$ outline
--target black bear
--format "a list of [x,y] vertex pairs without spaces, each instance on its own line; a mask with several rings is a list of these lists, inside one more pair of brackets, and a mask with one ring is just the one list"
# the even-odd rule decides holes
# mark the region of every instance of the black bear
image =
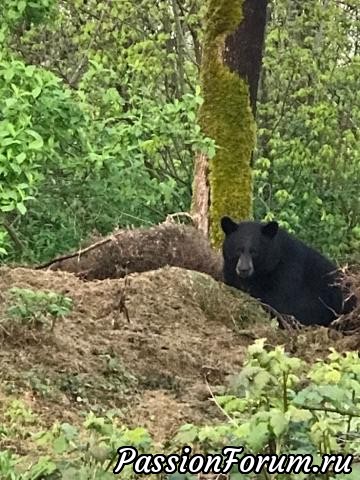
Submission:
[[328,326],[337,316],[343,312],[343,296],[342,291],[336,284],[338,278],[336,265],[315,250],[309,247],[278,226],[277,222],[273,221],[266,223],[254,221],[248,221],[237,223],[228,217],[222,217],[221,226],[225,234],[225,239],[223,245],[224,269],[224,280],[226,284],[248,292],[251,295],[281,314],[292,315],[301,323],[305,325],[319,325]]

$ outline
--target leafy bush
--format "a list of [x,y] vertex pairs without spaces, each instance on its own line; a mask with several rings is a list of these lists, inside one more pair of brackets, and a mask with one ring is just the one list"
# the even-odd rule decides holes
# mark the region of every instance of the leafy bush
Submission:
[[76,177],[63,176],[59,171],[56,175],[46,176],[39,187],[36,198],[32,201],[30,211],[18,223],[22,241],[27,248],[22,258],[27,260],[46,259],[62,251],[76,248],[95,229],[102,234],[107,234],[119,225],[124,227],[129,225],[138,226],[155,224],[165,219],[166,215],[175,211],[189,210],[191,198],[192,160],[196,150],[206,151],[211,155],[213,151],[213,142],[203,137],[198,126],[194,124],[196,110],[202,98],[198,95],[186,94],[180,99],[159,106],[155,99],[151,99],[144,89],[144,95],[133,99],[134,104],[131,110],[124,112],[121,106],[122,99],[116,91],[108,91],[98,103],[109,114],[105,119],[97,116],[91,105],[82,105],[93,121],[87,133],[94,149],[91,155],[93,168]]
[[[148,432],[142,428],[128,429],[119,425],[114,412],[108,412],[105,417],[97,417],[91,412],[87,417],[81,429],[67,423],[55,423],[49,430],[36,433],[33,438],[36,445],[47,452],[35,460],[29,461],[9,452],[1,452],[0,457],[0,477],[5,480],[66,479],[78,478],[84,480],[91,478],[99,480],[114,479],[112,471],[117,449],[122,445],[134,446],[141,453],[154,451],[154,444]],[[127,467],[121,474],[126,478],[133,478],[132,469]],[[17,418],[18,423],[22,420]]]
[[[189,424],[182,427],[174,440],[176,444],[192,445],[195,449],[208,452],[218,451],[226,445],[245,446],[247,453],[258,454],[312,454],[315,464],[321,465],[321,454],[357,454],[360,449],[360,360],[356,352],[341,355],[333,350],[325,362],[319,360],[310,368],[300,359],[286,355],[282,346],[269,351],[263,338],[249,348],[244,367],[240,373],[232,377],[230,390],[224,395],[215,397],[216,402],[228,419],[227,423],[221,425],[200,427]],[[311,480],[312,476],[291,475],[285,478],[300,478]],[[359,470],[354,467],[354,472],[345,478],[358,478]],[[237,473],[236,478],[248,478]],[[272,479],[283,478],[280,474]],[[269,477],[258,475],[259,479]]]
[[322,251],[338,258],[350,255],[360,249],[360,206],[358,193],[360,181],[360,138],[358,134],[360,125],[359,92],[356,83],[360,73],[359,56],[355,46],[358,38],[356,7],[333,1],[328,2],[326,9],[321,1],[309,1],[294,3],[280,0],[271,5],[271,19],[267,30],[263,77],[258,113],[259,135],[257,158],[255,165],[256,193],[255,203],[256,217],[279,218],[282,224]]
[[[9,223],[14,216],[16,209],[22,216],[27,212],[26,204],[30,200],[45,177],[55,179],[57,175],[74,178],[84,173],[83,160],[80,164],[77,160],[79,152],[86,151],[83,132],[86,122],[84,115],[72,98],[70,92],[62,87],[59,80],[51,72],[32,66],[28,66],[20,61],[8,58],[0,53],[0,182],[2,186],[0,190],[0,210]],[[5,239],[5,234],[3,229],[0,238]]]
[[[189,5],[183,5],[186,10],[175,13],[185,19],[179,36],[186,35],[186,43],[181,46],[172,43],[173,30],[179,27],[174,12],[168,10],[166,4],[151,4],[146,0],[139,3],[120,1],[109,10],[106,2],[91,1],[79,8],[60,1],[53,16],[44,18],[43,24],[24,29],[11,28],[7,35],[11,56],[16,50],[27,62],[45,65],[71,87],[72,91],[64,87],[81,114],[83,123],[78,125],[64,113],[67,132],[75,137],[81,132],[82,141],[77,149],[72,149],[71,162],[68,162],[68,153],[74,145],[61,145],[61,156],[52,162],[53,152],[38,162],[41,180],[24,216],[7,215],[6,220],[18,237],[16,244],[7,243],[6,248],[11,250],[8,260],[34,261],[49,258],[59,252],[76,248],[95,230],[103,234],[109,233],[117,226],[153,224],[163,220],[169,212],[188,210],[190,204],[193,158],[197,150],[213,153],[213,142],[203,136],[196,122],[196,113],[202,98],[194,85],[197,72],[191,48],[192,36],[199,29],[197,12],[186,14]],[[143,24],[140,28],[118,30],[113,26],[125,16]],[[39,124],[56,133],[56,127],[46,118],[39,118]],[[94,22],[95,9],[102,21]],[[180,60],[175,54],[179,48],[183,52]],[[159,33],[147,34],[154,29]]]

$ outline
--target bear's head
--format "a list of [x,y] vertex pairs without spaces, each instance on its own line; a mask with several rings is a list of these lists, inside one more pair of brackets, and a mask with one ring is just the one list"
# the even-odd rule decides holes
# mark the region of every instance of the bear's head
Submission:
[[221,227],[225,234],[225,239],[223,245],[224,267],[235,271],[237,276],[242,279],[248,279],[257,274],[267,273],[273,270],[279,262],[280,257],[279,227],[277,222],[273,221],[267,223],[263,223],[255,221],[246,221],[238,223],[234,222],[230,217],[225,216],[221,220]]

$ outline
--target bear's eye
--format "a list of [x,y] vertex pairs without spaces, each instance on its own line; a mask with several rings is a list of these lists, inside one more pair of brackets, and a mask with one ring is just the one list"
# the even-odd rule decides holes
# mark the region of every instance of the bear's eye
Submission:
[[235,262],[237,262],[239,258],[239,255],[235,254],[226,254],[225,257],[227,259],[230,261]]

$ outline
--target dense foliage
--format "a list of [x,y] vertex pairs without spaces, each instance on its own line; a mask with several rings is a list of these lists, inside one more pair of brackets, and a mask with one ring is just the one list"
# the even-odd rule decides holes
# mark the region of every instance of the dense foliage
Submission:
[[355,0],[346,2],[315,0],[296,2],[281,0],[274,3],[271,12],[264,61],[263,82],[259,107],[259,146],[256,166],[257,210],[259,216],[277,217],[288,227],[297,232],[310,242],[336,256],[358,250],[360,245],[360,200],[358,195],[360,184],[360,93],[357,85],[360,72],[359,44],[360,40],[359,2]]
[[[190,204],[193,160],[196,150],[214,154],[214,143],[202,135],[196,121],[201,96],[198,88],[204,2],[185,0],[136,1],[126,0],[111,2],[92,0],[5,0],[0,6],[2,22],[0,30],[0,206],[1,212],[0,253],[9,260],[40,260],[65,250],[76,248],[95,230],[105,234],[118,225],[149,225],[161,220],[170,212],[187,210]],[[358,83],[360,71],[359,50],[359,5],[357,0],[308,0],[301,2],[278,1],[271,3],[267,33],[263,75],[258,106],[258,148],[255,159],[255,218],[279,218],[284,225],[310,243],[337,258],[353,255],[360,245],[359,163],[360,141],[359,136],[360,110]]]
[[[26,99],[29,112],[26,118],[30,126],[36,123],[37,152],[23,164],[22,175],[32,179],[31,184],[22,179],[21,186],[27,196],[14,184],[9,185],[13,201],[1,206],[3,212],[12,212],[4,217],[4,224],[15,243],[6,245],[10,251],[16,246],[15,258],[36,259],[49,257],[62,250],[75,247],[95,229],[103,233],[109,232],[117,225],[136,225],[156,223],[173,211],[186,210],[190,202],[193,157],[196,151],[214,152],[213,142],[203,136],[196,122],[196,113],[201,101],[196,83],[198,38],[193,25],[197,19],[188,5],[178,6],[176,1],[170,9],[167,2],[117,2],[111,6],[108,2],[75,2],[48,3],[49,14],[41,24],[29,22],[28,11],[24,1],[23,15],[8,23],[3,50],[6,61],[3,66],[3,83],[0,91],[3,101],[15,103],[16,95]],[[10,82],[8,71],[15,68],[36,71],[37,78],[25,85],[19,76]],[[23,126],[15,111],[10,119],[5,111],[2,127],[6,136],[10,122],[16,133]],[[58,109],[54,100],[46,98],[46,78],[59,86],[51,92],[61,105]],[[13,158],[15,151],[5,144],[7,158]],[[16,155],[14,162],[24,161],[25,145],[19,161]],[[45,112],[40,116],[34,114],[34,108]],[[15,208],[23,215],[27,206],[27,213],[21,217],[15,213]],[[36,105],[28,100],[29,96],[34,97]],[[51,111],[55,112],[54,118],[48,118]],[[65,135],[71,142],[61,141]],[[34,199],[26,203],[31,193]],[[19,139],[18,150],[23,147]],[[29,2],[33,9],[36,2]],[[36,64],[36,68],[24,64]]]

